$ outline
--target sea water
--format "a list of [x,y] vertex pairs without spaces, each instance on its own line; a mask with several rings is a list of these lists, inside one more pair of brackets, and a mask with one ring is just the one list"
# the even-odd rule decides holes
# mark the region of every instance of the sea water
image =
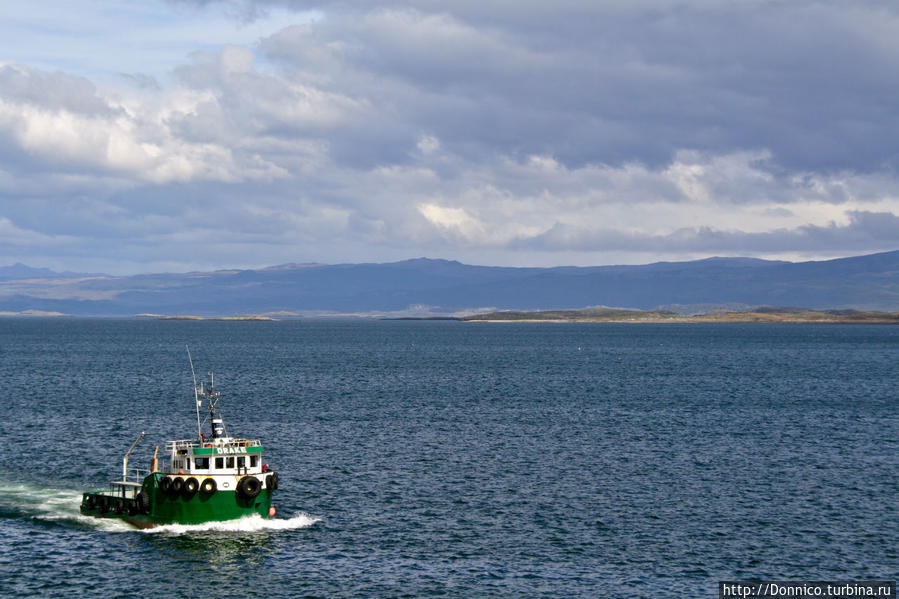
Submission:
[[[344,320],[241,322],[80,319],[0,319],[0,595],[55,597],[713,597],[719,580],[895,580],[899,574],[899,446],[899,327],[834,325],[472,323]],[[200,377],[213,370],[230,434],[263,440],[266,462],[281,475],[274,518],[138,531],[120,522],[83,517],[78,512],[81,491],[103,487],[121,472],[121,457],[142,430],[147,436],[132,456],[131,466],[147,467],[154,445],[197,435],[187,344]]]

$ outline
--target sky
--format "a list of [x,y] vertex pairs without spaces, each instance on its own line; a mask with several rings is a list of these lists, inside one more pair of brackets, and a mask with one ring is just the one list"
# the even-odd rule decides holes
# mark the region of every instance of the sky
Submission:
[[126,0],[0,2],[0,265],[18,263],[61,270],[123,274],[260,267],[288,263],[387,262],[425,256],[486,265],[529,266],[631,264],[725,256],[815,260],[899,249],[899,5],[892,1],[769,0],[489,1]]

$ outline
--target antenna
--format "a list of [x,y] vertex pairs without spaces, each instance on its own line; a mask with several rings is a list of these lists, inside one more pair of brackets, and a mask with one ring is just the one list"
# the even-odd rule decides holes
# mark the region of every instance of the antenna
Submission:
[[191,356],[188,346],[186,344],[186,348],[190,364],[192,374],[194,390],[195,394],[195,407],[197,419],[198,433],[198,441],[202,442],[202,437],[200,421],[199,408],[201,402],[198,397],[198,390],[196,378]]

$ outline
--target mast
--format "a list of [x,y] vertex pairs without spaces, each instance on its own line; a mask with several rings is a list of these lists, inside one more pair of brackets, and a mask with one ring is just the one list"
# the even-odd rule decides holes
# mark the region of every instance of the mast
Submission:
[[200,390],[206,398],[210,416],[210,422],[212,439],[223,437],[227,434],[225,430],[223,421],[221,417],[216,417],[215,408],[221,393],[215,391],[214,382],[214,376],[212,372],[207,373],[208,383],[201,384]]
[[195,406],[197,422],[198,438],[197,436],[198,442],[202,442],[202,434],[201,429],[199,409],[201,401],[198,396],[198,390],[195,372],[192,362],[192,360],[188,346],[186,344],[186,348],[191,368],[193,380],[193,384],[195,395]]

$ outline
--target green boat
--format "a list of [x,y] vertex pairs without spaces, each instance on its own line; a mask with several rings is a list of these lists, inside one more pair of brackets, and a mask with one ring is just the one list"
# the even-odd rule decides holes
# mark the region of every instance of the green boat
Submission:
[[[168,524],[195,524],[231,520],[253,515],[269,518],[275,515],[272,499],[273,492],[278,488],[278,475],[263,462],[263,448],[259,440],[228,436],[222,417],[215,412],[221,394],[215,390],[213,376],[210,372],[207,381],[194,386],[197,416],[197,439],[167,441],[165,448],[165,466],[160,468],[158,456],[159,446],[155,449],[149,470],[129,469],[128,464],[131,453],[144,436],[142,432],[124,455],[121,479],[112,481],[108,490],[89,491],[83,494],[80,510],[82,514],[103,518],[119,519],[138,527],[145,528]],[[200,408],[204,401],[209,410],[210,437],[201,432]]]

